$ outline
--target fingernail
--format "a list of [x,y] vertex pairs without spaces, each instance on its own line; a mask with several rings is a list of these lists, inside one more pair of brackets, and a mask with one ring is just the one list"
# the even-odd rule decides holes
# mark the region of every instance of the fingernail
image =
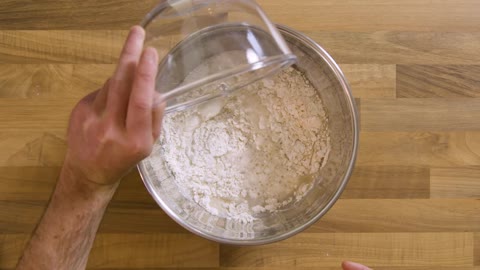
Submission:
[[144,31],[142,27],[137,25],[136,25],[132,27],[131,26],[128,37],[129,38],[135,37],[142,40],[143,43],[144,35]]
[[141,33],[143,34],[144,32],[143,27],[142,27],[138,25],[135,25],[131,27],[130,30],[131,34],[133,32],[137,33]]

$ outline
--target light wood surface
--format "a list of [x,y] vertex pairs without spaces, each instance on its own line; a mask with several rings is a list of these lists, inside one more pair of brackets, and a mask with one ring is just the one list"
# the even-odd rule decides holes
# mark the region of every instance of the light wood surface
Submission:
[[[265,269],[329,270],[338,269],[341,261],[348,259],[368,264],[378,270],[480,270],[480,2],[476,0],[295,0],[258,0],[273,20],[304,32],[325,48],[341,66],[351,84],[353,93],[359,103],[362,129],[357,167],[342,197],[326,216],[304,232],[280,243],[257,247],[235,247],[217,244],[191,234],[171,220],[154,202],[143,187],[137,172],[133,172],[124,179],[102,222],[89,263],[89,269],[189,269],[242,270]],[[79,98],[101,86],[114,67],[128,28],[139,21],[155,4],[157,0],[53,1],[4,0],[0,6],[0,269],[13,269],[23,247],[43,212],[62,163],[65,147],[65,129],[70,111]]]

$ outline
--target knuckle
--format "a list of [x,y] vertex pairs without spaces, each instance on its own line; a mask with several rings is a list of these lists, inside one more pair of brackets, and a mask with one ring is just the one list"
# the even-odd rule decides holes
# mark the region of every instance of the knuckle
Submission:
[[134,156],[140,158],[144,158],[148,156],[151,152],[152,151],[152,147],[149,143],[144,140],[137,140],[131,142],[131,151]]
[[100,142],[104,145],[110,144],[116,141],[117,139],[117,131],[115,126],[109,122],[105,122],[102,126],[98,128],[97,133]]
[[128,64],[134,62],[139,58],[140,54],[140,49],[136,45],[138,44],[133,43],[129,43],[127,42],[123,48],[121,54],[120,60],[121,64]]
[[70,113],[70,120],[78,118],[83,118],[88,112],[90,108],[91,103],[86,100],[83,98],[74,106]]
[[153,79],[155,75],[151,70],[144,68],[139,68],[137,74],[138,79],[142,80],[143,81],[149,81],[153,80]]
[[147,100],[142,99],[138,99],[134,101],[133,100],[132,107],[133,105],[133,109],[141,111],[146,111],[151,109],[151,105],[149,101]]
[[130,46],[126,46],[123,51],[122,56],[125,60],[127,63],[131,61],[132,61],[138,57],[138,53],[135,48],[134,48]]
[[109,90],[113,89],[113,91],[115,91],[114,89],[117,89],[121,87],[122,83],[121,79],[119,78],[117,77],[119,76],[114,75],[113,77],[109,79],[105,86]]
[[98,91],[94,91],[85,96],[81,99],[79,100],[74,109],[78,109],[85,106],[89,106],[93,101],[98,93]]

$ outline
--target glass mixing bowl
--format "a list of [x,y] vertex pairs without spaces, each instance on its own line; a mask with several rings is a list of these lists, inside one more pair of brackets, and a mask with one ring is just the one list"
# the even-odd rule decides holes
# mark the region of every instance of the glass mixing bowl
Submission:
[[[252,0],[168,0],[160,3],[145,17],[141,24],[145,28],[146,34],[145,45],[155,48],[158,52],[161,60],[158,71],[156,89],[162,98],[159,102],[166,101],[166,112],[178,111],[188,107],[231,92],[264,77],[277,72],[281,69],[294,63],[296,58],[290,50],[274,25],[269,20],[261,8]],[[217,55],[222,55],[222,62],[212,66],[205,77],[188,83],[183,83],[185,78],[198,64]],[[184,94],[203,86],[218,85],[218,81],[222,82],[221,87],[207,87],[209,90],[194,98],[185,98]],[[238,57],[238,52],[242,52],[242,57]]]
[[358,137],[358,117],[353,98],[346,80],[338,66],[325,50],[305,35],[283,26],[277,27],[298,59],[297,63],[294,67],[303,72],[318,92],[323,102],[328,118],[331,150],[325,165],[321,169],[312,188],[302,200],[275,213],[263,215],[251,223],[244,223],[212,215],[200,206],[186,199],[180,192],[173,178],[164,170],[153,170],[149,157],[141,162],[138,167],[145,185],[155,200],[168,215],[185,228],[198,235],[222,243],[244,245],[252,245],[269,243],[287,238],[303,230],[314,223],[328,211],[339,197],[345,187],[352,172],[357,151]]

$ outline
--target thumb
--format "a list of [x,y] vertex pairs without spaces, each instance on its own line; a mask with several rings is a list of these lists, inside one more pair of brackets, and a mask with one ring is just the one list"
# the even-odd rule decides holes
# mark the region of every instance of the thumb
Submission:
[[343,270],[373,270],[365,266],[358,263],[346,261],[345,260],[342,264],[342,266]]

